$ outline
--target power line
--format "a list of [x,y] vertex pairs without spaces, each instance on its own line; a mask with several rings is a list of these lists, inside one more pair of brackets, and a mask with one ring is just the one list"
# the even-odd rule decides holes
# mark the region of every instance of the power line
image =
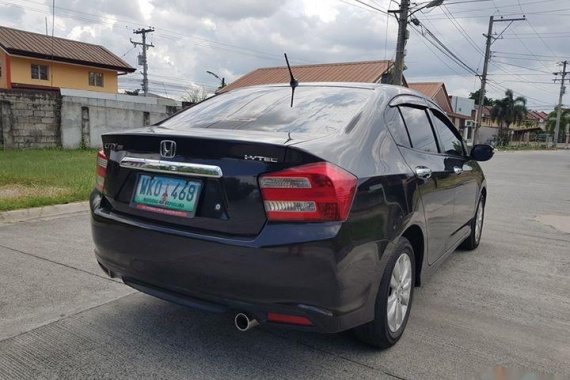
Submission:
[[[515,57],[494,53],[493,56],[495,58],[499,58],[513,60],[518,60],[528,62],[529,58],[530,57]],[[557,61],[553,59],[541,59],[537,58],[532,60],[534,61],[532,62],[540,62],[542,63],[547,62],[552,63]]]
[[[514,8],[520,8],[519,4],[515,3],[507,5],[498,5],[497,6],[495,2],[494,5],[489,7],[478,7],[474,9],[467,9],[455,11],[455,14],[460,14],[478,12],[482,12],[488,14],[489,10],[495,10],[501,13],[501,9]],[[526,5],[539,4],[544,5],[544,3],[559,1],[560,0],[534,0],[527,2],[521,2],[520,5]],[[446,5],[450,5],[451,3],[445,2]],[[524,14],[529,14],[522,11],[520,12]]]
[[379,12],[384,14],[388,14],[388,12],[387,11],[373,6],[369,4],[364,2],[361,0],[352,0],[358,3],[368,7]]
[[[412,26],[412,30],[419,36],[424,37],[424,38],[420,40],[433,55],[451,70],[457,74],[462,76],[462,74],[450,65],[442,58],[430,47],[426,41],[424,41],[425,37],[415,28],[417,27]],[[429,41],[430,43],[431,45],[431,41]]]
[[465,30],[462,25],[458,22],[457,21],[453,15],[449,10],[446,5],[442,5],[442,10],[443,12],[451,22],[456,29],[463,35],[472,47],[482,55],[484,55],[484,52],[477,44],[469,35]]
[[[230,47],[234,49],[230,50],[240,54],[250,55],[255,54],[265,54],[266,58],[270,58],[276,61],[282,61],[282,55],[280,54],[248,48],[241,46],[208,39],[195,35],[184,34],[162,27],[156,26],[156,32],[163,31],[162,35],[167,36],[169,35],[178,37],[186,38],[209,43],[209,47],[216,49],[229,50]],[[137,27],[140,27],[140,22],[132,19],[120,19],[92,13],[79,11],[67,8],[57,6],[54,8],[59,10],[58,17],[95,22],[113,25],[117,23],[123,23]],[[36,2],[31,0],[18,0],[18,2],[14,2],[6,0],[0,0],[0,3],[10,4],[20,8],[44,14],[52,14],[49,10],[35,8],[28,6],[22,5],[21,2],[25,2],[45,7],[45,4]],[[311,63],[311,62],[297,57],[294,62],[304,62]]]
[[[436,48],[441,51],[445,51],[444,55],[446,55],[459,65],[469,72],[473,74],[478,75],[477,70],[473,69],[466,63],[455,53],[448,47],[436,36],[424,25],[420,22],[419,26],[422,32],[422,36],[432,43]],[[423,32],[427,33],[430,38],[429,40]]]
[[551,73],[546,71],[540,70],[533,68],[531,68],[524,66],[511,63],[499,61],[494,61],[497,63],[499,63],[503,65],[511,66],[528,70],[547,74],[551,74]]
[[532,97],[528,95],[526,95],[522,93],[507,87],[503,86],[502,85],[492,81],[488,81],[489,86],[502,90],[509,90],[513,91],[514,94],[522,96],[528,99],[530,99],[543,104],[547,105],[552,104],[544,102],[544,100]]
[[[494,61],[489,62],[496,68],[505,73],[515,78],[517,78],[522,82],[526,82],[528,79],[524,77],[527,74],[516,74],[511,71],[507,70],[506,68],[501,66],[501,63]],[[534,89],[542,91],[546,93],[550,93],[550,89],[547,89],[543,87],[535,86]]]

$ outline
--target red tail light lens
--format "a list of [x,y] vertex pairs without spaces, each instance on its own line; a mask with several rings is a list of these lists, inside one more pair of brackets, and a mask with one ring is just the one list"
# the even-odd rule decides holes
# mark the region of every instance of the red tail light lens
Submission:
[[268,220],[273,221],[344,221],[348,216],[357,185],[356,177],[335,165],[325,162],[320,162],[287,169],[282,171],[262,175],[259,180],[260,187]]
[[281,314],[277,313],[269,312],[267,315],[267,319],[269,322],[289,324],[304,326],[313,326],[312,322],[307,317],[294,315]]
[[102,192],[103,191],[106,172],[107,165],[108,161],[106,156],[103,150],[99,150],[97,154],[96,175],[96,182],[95,187],[98,191]]

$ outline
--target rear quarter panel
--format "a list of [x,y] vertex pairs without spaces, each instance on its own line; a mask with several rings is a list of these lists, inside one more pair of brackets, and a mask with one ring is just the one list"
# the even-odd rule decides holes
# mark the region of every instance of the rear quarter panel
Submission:
[[[424,231],[425,222],[423,206],[419,195],[416,176],[405,162],[397,146],[384,123],[384,111],[390,98],[389,94],[380,93],[365,107],[356,125],[343,134],[315,140],[300,144],[296,146],[345,169],[358,177],[358,189],[347,221],[342,225],[341,232],[354,248],[372,243],[376,245],[377,264],[375,267],[378,272],[383,270],[381,259],[387,247],[411,225],[417,225]],[[379,279],[381,271],[376,275]],[[423,251],[420,256],[425,257]]]

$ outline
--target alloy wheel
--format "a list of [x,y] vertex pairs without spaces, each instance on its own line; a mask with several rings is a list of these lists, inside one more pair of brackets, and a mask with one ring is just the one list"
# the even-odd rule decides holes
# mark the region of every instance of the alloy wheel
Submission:
[[475,227],[475,241],[478,243],[480,239],[482,231],[483,223],[483,213],[484,213],[483,209],[484,205],[482,199],[479,203],[476,216]]
[[405,319],[410,300],[412,281],[412,268],[410,258],[408,254],[402,253],[397,260],[392,271],[390,282],[390,290],[387,302],[387,314],[388,326],[391,332],[394,333],[401,327]]

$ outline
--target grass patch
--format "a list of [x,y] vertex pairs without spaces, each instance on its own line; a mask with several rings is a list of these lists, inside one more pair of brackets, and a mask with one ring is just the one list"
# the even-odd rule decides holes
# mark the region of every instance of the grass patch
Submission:
[[0,151],[0,211],[65,203],[87,200],[94,185],[96,154],[96,150],[74,150],[47,149],[43,150],[12,150]]

